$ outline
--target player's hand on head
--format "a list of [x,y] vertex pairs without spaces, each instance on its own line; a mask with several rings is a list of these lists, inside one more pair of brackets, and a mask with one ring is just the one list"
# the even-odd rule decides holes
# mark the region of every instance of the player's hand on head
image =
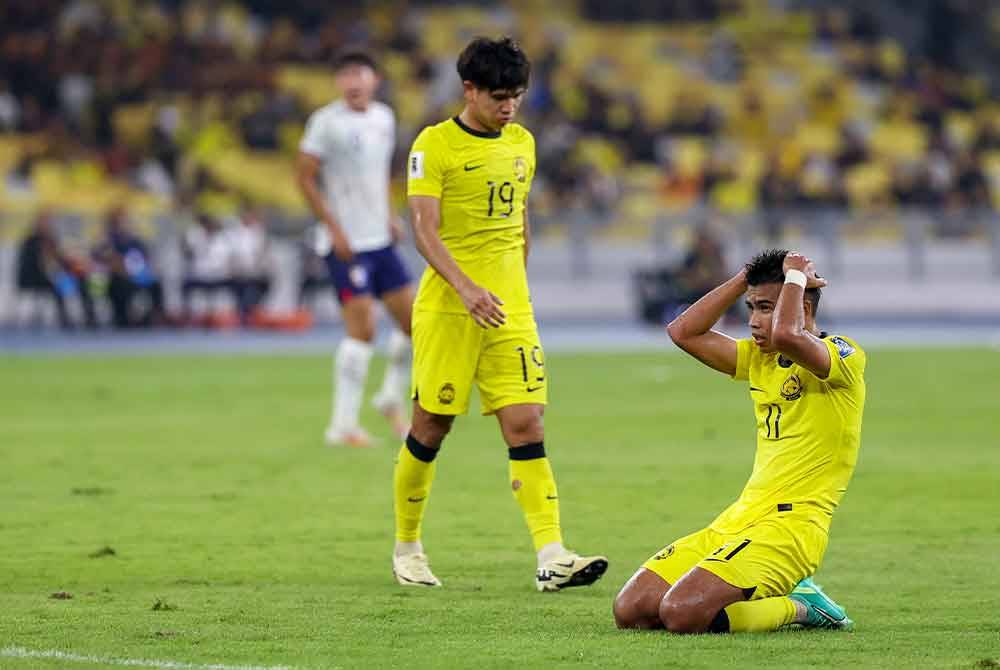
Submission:
[[498,328],[505,323],[506,316],[500,307],[504,303],[499,297],[482,287],[474,285],[461,293],[461,297],[466,308],[478,325],[485,328],[490,327]]
[[807,283],[806,289],[827,287],[827,280],[817,274],[814,262],[804,255],[797,252],[789,252],[785,257],[783,264],[783,272],[787,273],[790,270],[797,270],[803,272],[806,276]]

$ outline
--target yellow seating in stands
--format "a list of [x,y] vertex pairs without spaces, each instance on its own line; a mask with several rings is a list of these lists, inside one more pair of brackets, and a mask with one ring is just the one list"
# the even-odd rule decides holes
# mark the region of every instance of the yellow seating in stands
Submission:
[[338,96],[334,73],[331,67],[323,66],[285,65],[280,68],[277,75],[278,88],[292,93],[301,99],[306,107],[313,109],[326,105]]
[[849,201],[854,207],[866,207],[878,204],[884,200],[891,182],[890,174],[884,165],[878,162],[868,162],[856,166],[850,169],[845,176],[845,188],[847,192]]
[[877,156],[888,159],[916,161],[922,159],[926,150],[927,139],[926,132],[922,126],[906,120],[897,120],[882,123],[876,128],[871,137],[871,147]]

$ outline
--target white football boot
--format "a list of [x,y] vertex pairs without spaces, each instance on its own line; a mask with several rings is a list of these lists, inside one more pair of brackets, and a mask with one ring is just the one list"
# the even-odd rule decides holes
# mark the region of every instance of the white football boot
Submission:
[[442,584],[430,570],[427,556],[422,553],[393,556],[393,573],[398,583],[405,586],[440,587]]
[[538,591],[547,592],[557,591],[570,587],[590,585],[599,579],[605,572],[608,566],[608,559],[603,556],[581,556],[573,552],[568,552],[551,559],[536,570],[536,587]]

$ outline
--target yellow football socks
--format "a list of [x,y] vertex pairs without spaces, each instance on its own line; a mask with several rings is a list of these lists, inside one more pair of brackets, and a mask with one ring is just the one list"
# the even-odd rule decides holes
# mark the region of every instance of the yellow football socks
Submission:
[[415,440],[412,436],[408,436],[398,455],[394,471],[394,498],[395,504],[396,538],[397,542],[416,542],[420,541],[422,520],[436,470],[435,458],[439,450],[426,447]]
[[509,449],[509,471],[513,495],[523,511],[536,551],[549,544],[562,542],[559,514],[558,493],[549,460],[545,457],[544,444],[540,442]]
[[788,596],[782,596],[734,603],[725,608],[725,614],[729,619],[729,632],[765,632],[775,630],[794,621],[796,614],[795,603]]

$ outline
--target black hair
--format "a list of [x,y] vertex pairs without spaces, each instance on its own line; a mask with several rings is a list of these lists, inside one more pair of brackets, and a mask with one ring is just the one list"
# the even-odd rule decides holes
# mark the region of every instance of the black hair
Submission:
[[[748,285],[753,286],[771,283],[783,283],[785,278],[783,267],[784,260],[789,251],[784,249],[769,249],[760,253],[744,266]],[[814,318],[819,306],[822,291],[818,287],[805,289],[805,299],[811,303]]]
[[333,65],[335,72],[353,65],[359,65],[368,67],[377,72],[378,68],[377,64],[372,55],[363,49],[355,47],[350,47],[342,50],[336,54],[333,60]]
[[459,56],[457,63],[457,71],[463,81],[469,81],[478,88],[493,91],[497,90],[516,91],[527,87],[531,68],[530,63],[518,43],[508,36],[495,40],[484,37],[477,37],[470,42]]

